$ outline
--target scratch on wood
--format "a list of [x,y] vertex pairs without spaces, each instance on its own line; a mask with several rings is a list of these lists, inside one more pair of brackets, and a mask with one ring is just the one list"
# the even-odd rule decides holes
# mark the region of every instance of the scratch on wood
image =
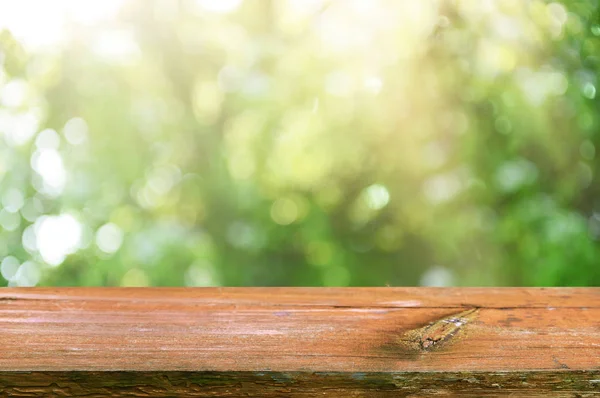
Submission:
[[405,336],[410,343],[418,349],[422,351],[429,351],[442,345],[455,335],[466,325],[475,319],[478,313],[478,309],[474,308],[438,320],[418,329],[412,330],[406,333]]

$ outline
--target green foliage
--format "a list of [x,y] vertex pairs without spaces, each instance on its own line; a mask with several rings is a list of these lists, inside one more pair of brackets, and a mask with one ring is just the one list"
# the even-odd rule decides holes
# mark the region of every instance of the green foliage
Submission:
[[[55,5],[33,26],[27,15],[0,19],[0,129],[0,260],[4,285],[137,285],[141,286],[290,285],[591,285],[600,284],[600,206],[596,149],[600,142],[597,90],[600,65],[600,15],[596,1],[557,2],[504,0],[490,2],[448,1],[329,1],[142,0],[122,2],[115,13],[81,20],[81,7]],[[55,41],[48,30],[60,17],[65,20]]]

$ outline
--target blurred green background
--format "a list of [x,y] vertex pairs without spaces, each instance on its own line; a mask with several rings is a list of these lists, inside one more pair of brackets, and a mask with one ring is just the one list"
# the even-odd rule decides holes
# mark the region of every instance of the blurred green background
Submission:
[[343,286],[456,285],[600,285],[600,199],[599,171],[600,117],[597,91],[600,66],[600,7],[597,1],[477,0],[103,0],[0,0],[0,285],[5,286],[169,286],[261,285]]

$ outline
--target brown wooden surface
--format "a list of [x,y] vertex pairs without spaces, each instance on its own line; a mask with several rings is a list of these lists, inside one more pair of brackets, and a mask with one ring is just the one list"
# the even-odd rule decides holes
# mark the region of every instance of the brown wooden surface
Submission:
[[208,288],[204,289],[152,288],[141,289],[125,288],[6,288],[0,290],[0,392],[20,396],[75,396],[83,388],[102,397],[110,387],[124,396],[159,396],[160,389],[182,389],[190,395],[238,396],[243,394],[273,396],[323,394],[343,396],[351,394],[426,394],[434,391],[441,394],[495,395],[518,391],[531,395],[582,396],[600,395],[600,288],[449,288]]

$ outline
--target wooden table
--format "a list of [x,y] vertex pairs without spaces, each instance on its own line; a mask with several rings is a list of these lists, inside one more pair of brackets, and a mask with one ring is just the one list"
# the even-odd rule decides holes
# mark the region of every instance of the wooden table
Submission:
[[370,396],[503,396],[600,396],[600,288],[5,288],[0,290],[0,396],[86,397],[119,396],[144,397],[167,396]]

